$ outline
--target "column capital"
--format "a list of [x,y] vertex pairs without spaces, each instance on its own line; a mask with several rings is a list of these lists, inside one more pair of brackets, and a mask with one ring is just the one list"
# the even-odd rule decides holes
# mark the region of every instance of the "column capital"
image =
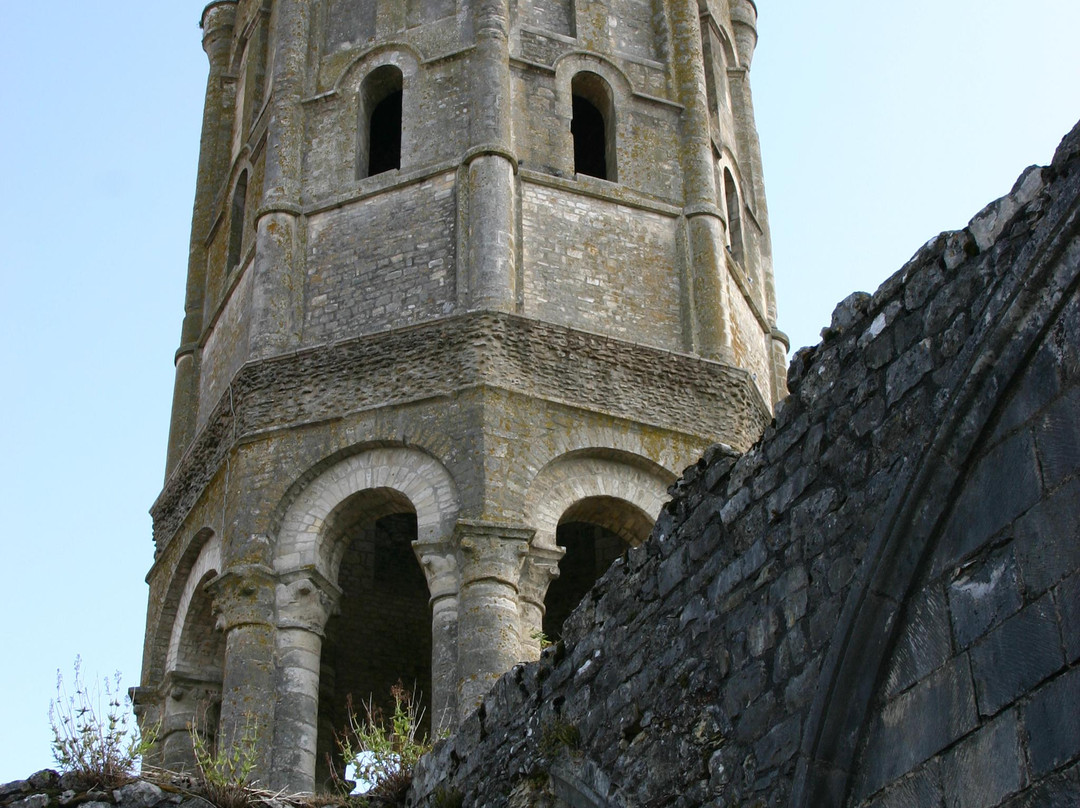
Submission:
[[313,565],[279,574],[275,592],[278,628],[300,628],[322,636],[329,617],[336,612],[342,593],[341,588],[321,574]]
[[213,600],[214,609],[218,616],[218,626],[226,632],[240,625],[257,625],[272,626],[275,603],[275,591],[276,578],[271,568],[262,565],[252,564],[232,567],[209,582],[206,587]]
[[509,586],[517,590],[522,566],[535,530],[509,524],[459,519],[454,531],[454,539],[459,553],[462,587],[482,580],[492,580]]
[[546,593],[551,581],[559,576],[559,562],[565,554],[565,548],[559,547],[530,546],[525,557],[520,579],[519,588],[520,599],[537,607],[543,612]]
[[412,543],[414,553],[419,562],[427,580],[432,603],[447,597],[456,596],[460,590],[461,578],[456,545],[451,541],[425,541],[417,540]]
[[[161,692],[167,700],[166,704],[184,702],[191,711],[206,710],[213,704],[220,702],[222,689],[221,680],[189,675],[173,671],[167,674],[162,683]],[[166,706],[166,713],[170,713],[170,708]]]

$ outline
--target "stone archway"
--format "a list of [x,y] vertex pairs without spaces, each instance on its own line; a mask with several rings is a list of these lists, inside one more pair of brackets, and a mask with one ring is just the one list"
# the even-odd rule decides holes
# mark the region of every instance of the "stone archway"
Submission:
[[528,490],[526,521],[537,530],[523,573],[520,606],[520,633],[526,657],[538,657],[541,636],[557,640],[563,620],[616,558],[629,547],[644,543],[667,497],[667,488],[675,477],[670,471],[638,455],[608,450],[586,450],[563,455],[542,468]]
[[637,506],[625,500],[602,496],[581,499],[566,510],[557,527],[556,542],[565,552],[559,563],[559,576],[552,580],[544,600],[543,634],[551,641],[560,639],[563,622],[612,563],[630,547],[638,546],[646,540],[655,520]]
[[336,561],[333,580],[342,591],[336,609],[327,622],[323,639],[319,676],[318,750],[315,770],[317,786],[332,789],[334,777],[345,773],[334,738],[348,727],[350,712],[363,718],[367,705],[388,717],[395,707],[390,693],[398,684],[410,692],[423,710],[422,731],[430,732],[430,701],[432,686],[432,638],[429,593],[425,575],[413,551],[417,530],[416,510],[405,496],[392,489],[380,488],[361,491],[343,502],[327,523],[328,535],[341,550]]
[[218,576],[221,568],[221,542],[215,534],[208,531],[181,589],[169,637],[162,690],[164,697],[160,740],[161,760],[166,767],[182,770],[193,766],[195,762],[190,734],[192,726],[200,728],[211,744],[217,734],[225,653],[225,636],[217,626],[211,594],[206,590],[207,584]]
[[[433,680],[430,695],[433,715],[453,714],[456,665],[456,615],[440,611],[440,620],[430,621],[429,587],[423,576],[429,565],[421,566],[422,548],[440,544],[452,531],[460,507],[456,487],[447,470],[433,457],[415,448],[386,447],[366,450],[341,460],[314,477],[290,503],[282,521],[273,565],[279,580],[277,591],[279,677],[274,757],[278,785],[309,792],[331,770],[325,756],[334,750],[326,735],[331,729],[342,730],[345,693],[351,693],[357,702],[397,678],[389,674],[399,659],[374,660],[371,648],[399,648],[401,644],[367,637],[376,622],[391,632],[404,624],[395,624],[393,610],[415,631],[425,631],[425,638],[408,638],[428,659],[417,663],[415,650],[408,665]],[[400,584],[407,591],[394,593],[383,590]],[[376,583],[380,570],[387,580]],[[412,670],[399,673],[403,682]]]

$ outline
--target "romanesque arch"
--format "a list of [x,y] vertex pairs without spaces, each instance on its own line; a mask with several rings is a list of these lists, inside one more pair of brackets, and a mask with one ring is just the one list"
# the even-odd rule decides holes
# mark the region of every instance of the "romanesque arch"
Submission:
[[162,717],[161,754],[164,765],[175,768],[184,768],[194,763],[190,733],[191,725],[197,726],[212,740],[217,731],[225,651],[225,637],[216,624],[212,599],[205,586],[221,571],[221,543],[217,535],[210,531],[203,531],[193,544],[200,549],[182,583],[175,609],[166,653],[164,683],[165,699]]
[[[557,546],[556,537],[557,528],[564,516],[573,506],[586,500],[601,499],[624,501],[650,517],[650,527],[667,498],[667,488],[675,478],[674,474],[646,458],[626,452],[583,449],[560,456],[543,467],[532,482],[526,496],[525,522],[536,529],[534,544],[553,548]],[[601,521],[610,522],[610,528],[631,540],[633,519],[620,525],[620,518],[613,509]]]
[[520,632],[524,646],[536,653],[539,649],[533,646],[538,630],[550,638],[557,638],[563,621],[597,579],[626,548],[640,544],[646,539],[667,497],[667,487],[675,477],[658,465],[636,455],[608,450],[582,450],[558,457],[541,470],[528,490],[526,521],[537,530],[532,544],[540,551],[547,550],[549,562],[558,560],[558,578],[542,580],[536,590],[522,600]]
[[416,140],[417,122],[420,113],[421,95],[415,86],[419,68],[419,56],[413,49],[402,43],[388,43],[366,53],[348,66],[327,98],[330,103],[337,104],[346,120],[351,119],[353,125],[336,127],[336,132],[354,132],[352,152],[355,162],[355,178],[361,179],[377,175],[391,169],[400,169],[424,162],[427,157]]
[[616,112],[610,87],[602,77],[590,71],[583,71],[576,74],[571,81],[572,105],[571,133],[573,138],[575,174],[583,174],[610,181],[617,181],[617,161]]
[[209,615],[209,598],[203,590],[206,583],[218,574],[221,568],[221,546],[219,538],[211,533],[203,545],[188,575],[180,596],[171,632],[166,661],[166,672],[180,670],[194,671],[203,667],[204,655],[200,652],[210,641],[207,636],[214,624],[196,619]]
[[275,570],[281,573],[311,568],[331,581],[340,562],[341,549],[327,523],[339,518],[338,507],[351,496],[370,489],[386,489],[404,496],[415,509],[417,521],[417,541],[436,542],[450,535],[457,520],[459,501],[455,483],[446,468],[437,460],[419,449],[403,447],[371,448],[339,461],[308,483],[287,509],[279,530],[274,563]]
[[[618,181],[619,152],[630,139],[626,111],[630,106],[633,89],[627,76],[610,61],[591,54],[568,53],[556,61],[556,82],[559,114],[568,122],[565,145],[566,153],[576,159],[570,161],[571,168],[579,174],[589,175],[614,182]],[[579,160],[591,154],[595,160]]]
[[446,469],[430,455],[412,447],[371,448],[340,460],[313,478],[290,504],[280,526],[274,564],[280,581],[277,592],[279,680],[278,730],[275,739],[276,765],[293,788],[322,784],[330,777],[336,751],[332,733],[345,729],[349,697],[356,712],[370,698],[385,708],[391,686],[399,679],[406,688],[421,690],[426,704],[444,711],[445,692],[432,693],[432,646],[445,638],[433,636],[427,581],[413,549],[415,543],[436,542],[451,534],[459,507],[455,484]]

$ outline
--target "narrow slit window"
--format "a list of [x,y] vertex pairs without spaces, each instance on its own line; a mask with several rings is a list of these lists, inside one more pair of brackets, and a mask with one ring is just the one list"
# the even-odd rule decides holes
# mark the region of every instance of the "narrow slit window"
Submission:
[[614,110],[611,91],[605,80],[595,73],[584,72],[576,75],[572,82],[572,114],[571,131],[573,140],[575,173],[612,181],[616,181]]
[[401,168],[401,158],[403,101],[402,74],[398,68],[388,65],[376,69],[365,79],[361,100],[362,139],[358,165],[361,169],[360,176],[372,176]]
[[243,171],[237,181],[232,200],[230,215],[229,236],[226,271],[231,272],[239,266],[242,258],[242,254],[246,207],[247,183],[247,172]]
[[724,169],[724,189],[728,220],[728,226],[729,248],[734,259],[738,262],[743,262],[744,252],[740,205],[737,187],[730,170]]

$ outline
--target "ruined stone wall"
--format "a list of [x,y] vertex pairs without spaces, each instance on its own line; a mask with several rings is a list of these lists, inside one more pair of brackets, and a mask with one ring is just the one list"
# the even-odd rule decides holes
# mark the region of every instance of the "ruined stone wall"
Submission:
[[796,354],[790,372],[791,393],[761,441],[743,455],[716,446],[678,482],[649,542],[617,562],[565,624],[563,642],[503,677],[472,716],[422,764],[413,801],[427,806],[460,794],[467,806],[909,806],[1062,806],[1080,803],[1080,675],[1080,598],[1080,125],[1065,139],[1051,166],[1027,170],[1010,195],[987,207],[964,230],[934,238],[873,295],[853,294],[838,307],[820,345]]

